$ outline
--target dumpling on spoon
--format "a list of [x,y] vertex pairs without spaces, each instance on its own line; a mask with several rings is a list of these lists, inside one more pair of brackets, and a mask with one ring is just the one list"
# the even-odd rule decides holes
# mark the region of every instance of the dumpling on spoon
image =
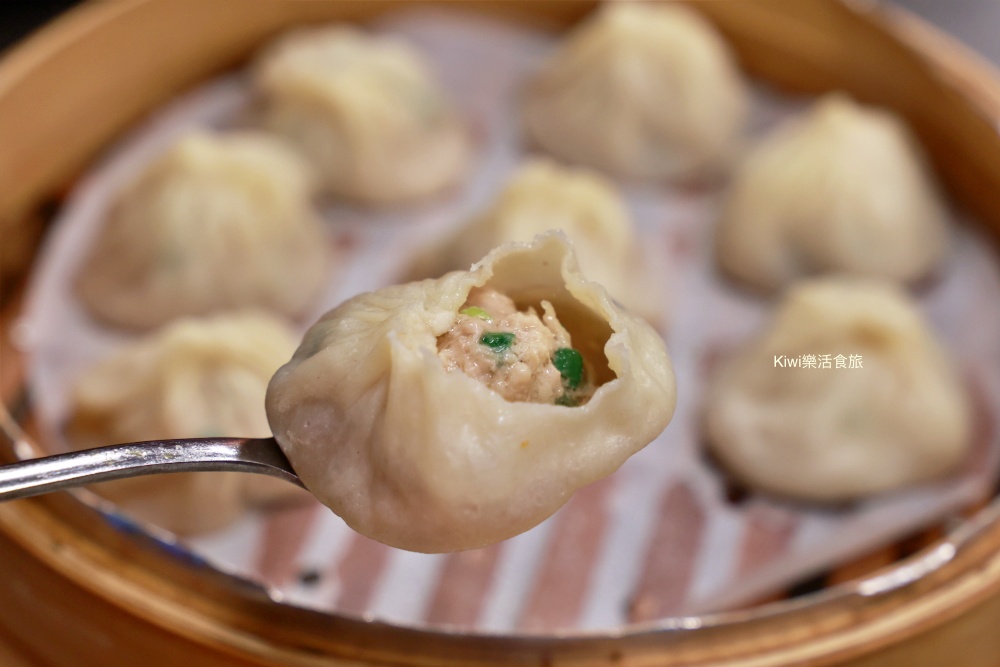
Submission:
[[423,552],[446,552],[480,547],[524,532],[554,513],[577,489],[613,472],[630,456],[654,439],[670,421],[675,403],[675,379],[663,342],[651,327],[618,307],[602,287],[583,278],[563,234],[552,232],[528,244],[511,243],[494,250],[470,270],[359,295],[328,313],[308,332],[292,360],[276,373],[267,390],[267,414],[275,436],[306,487],[356,530],[394,547]]

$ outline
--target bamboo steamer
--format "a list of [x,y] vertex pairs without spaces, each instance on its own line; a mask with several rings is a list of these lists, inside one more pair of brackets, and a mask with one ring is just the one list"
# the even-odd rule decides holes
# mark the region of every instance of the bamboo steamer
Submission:
[[[979,510],[962,526],[913,556],[809,596],[711,616],[667,619],[614,632],[548,636],[488,636],[417,630],[275,604],[262,589],[207,568],[145,536],[114,525],[69,493],[0,504],[0,665],[255,665],[327,666],[368,665],[754,665],[988,665],[1000,656],[1000,500]],[[9,462],[33,450],[33,423],[25,386],[24,359],[11,343],[23,277],[44,206],[108,142],[132,122],[185,87],[237,63],[265,39],[295,23],[335,20],[360,21],[409,3],[306,0],[119,0],[83,5],[39,32],[0,61],[0,273],[4,285],[0,326],[0,461]],[[731,0],[692,3],[724,31],[750,73],[786,89],[805,92],[844,89],[863,101],[884,105],[906,116],[926,146],[954,199],[1000,236],[1000,77],[971,54],[910,15],[864,3],[829,0]],[[592,2],[468,2],[465,7],[559,29],[591,10]]]

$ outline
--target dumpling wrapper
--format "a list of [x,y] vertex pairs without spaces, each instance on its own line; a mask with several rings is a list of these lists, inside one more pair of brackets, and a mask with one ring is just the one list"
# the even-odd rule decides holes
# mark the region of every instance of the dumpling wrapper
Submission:
[[838,273],[884,278],[901,282],[914,282],[926,277],[941,263],[949,248],[944,204],[920,147],[901,119],[887,111],[859,106],[839,93],[822,98],[810,111],[761,140],[738,168],[717,232],[717,254],[722,267],[735,277],[760,289],[775,290],[812,273]]
[[[528,244],[512,243],[494,250],[471,270],[357,296],[325,315],[308,333],[292,360],[277,372],[268,389],[267,411],[273,433],[306,487],[357,531],[392,546],[420,552],[447,552],[484,546],[524,532],[551,515],[579,488],[609,474],[658,435],[671,419],[675,403],[675,381],[663,342],[648,324],[617,307],[601,286],[584,280],[563,234],[549,233]],[[587,404],[577,407],[507,401],[480,382],[460,372],[447,373],[438,356],[436,339],[451,328],[471,289],[487,285],[525,303],[549,300],[585,358],[595,367],[599,386]]]
[[655,323],[663,317],[662,278],[652,264],[644,261],[629,212],[613,184],[598,173],[583,169],[568,168],[546,159],[534,159],[525,163],[511,176],[503,190],[485,212],[442,244],[430,248],[418,261],[413,273],[421,278],[438,276],[450,270],[465,269],[486,255],[492,248],[512,241],[529,242],[537,235],[553,229],[562,230],[572,243],[581,269],[587,278],[604,286],[612,296],[629,310]]
[[529,136],[547,151],[562,159],[603,169],[615,175],[645,180],[701,178],[725,170],[739,148],[748,106],[746,89],[729,48],[714,28],[694,11],[674,3],[609,2],[573,31],[530,83],[525,96],[524,117]]
[[311,204],[312,178],[302,159],[278,140],[260,133],[244,132],[214,135],[197,131],[179,139],[120,194],[76,281],[76,293],[91,313],[114,325],[139,329],[154,328],[184,315],[204,315],[223,310],[259,307],[292,317],[302,316],[315,303],[325,286],[333,256],[324,229]]
[[394,203],[430,196],[458,182],[464,174],[471,152],[468,133],[417,51],[392,38],[372,36],[346,26],[301,29],[281,38],[263,50],[254,66],[254,84],[263,99],[263,121],[266,127],[287,139],[308,158],[320,175],[324,191],[370,203]]
[[[233,437],[271,437],[264,408],[266,386],[274,372],[293,352],[299,339],[285,323],[265,313],[252,311],[205,318],[185,318],[127,347],[84,372],[74,384],[66,436],[75,449],[149,440],[233,436]],[[180,534],[200,533],[225,526],[251,506],[309,500],[309,495],[287,482],[253,474],[199,472],[148,476],[98,484],[92,488],[138,518]]]
[[[937,478],[954,469],[967,456],[971,443],[971,409],[965,389],[950,361],[907,296],[896,287],[879,281],[834,277],[803,282],[788,293],[768,330],[728,362],[714,379],[707,398],[706,427],[710,449],[734,476],[753,488],[812,501],[846,501]],[[829,368],[775,367],[775,359],[841,354],[848,359],[846,368]],[[860,355],[861,368],[849,368],[849,356]]]

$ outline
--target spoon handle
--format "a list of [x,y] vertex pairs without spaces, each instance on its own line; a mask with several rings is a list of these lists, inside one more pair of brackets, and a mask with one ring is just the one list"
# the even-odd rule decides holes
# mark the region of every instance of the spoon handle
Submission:
[[93,483],[152,474],[180,472],[211,471],[247,472],[270,475],[300,486],[301,482],[274,439],[224,438],[161,440],[115,445],[32,459],[0,467],[0,502],[37,495]]

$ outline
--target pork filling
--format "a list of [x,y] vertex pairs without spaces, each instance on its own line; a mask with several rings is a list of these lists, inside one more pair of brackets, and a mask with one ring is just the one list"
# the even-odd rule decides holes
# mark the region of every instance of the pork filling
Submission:
[[471,292],[451,329],[438,338],[438,353],[447,372],[461,371],[483,383],[509,401],[546,403],[573,406],[584,404],[593,393],[582,354],[573,348],[570,335],[558,320],[552,303],[541,301],[541,316],[533,307],[521,312],[508,296],[491,289],[476,289]]

